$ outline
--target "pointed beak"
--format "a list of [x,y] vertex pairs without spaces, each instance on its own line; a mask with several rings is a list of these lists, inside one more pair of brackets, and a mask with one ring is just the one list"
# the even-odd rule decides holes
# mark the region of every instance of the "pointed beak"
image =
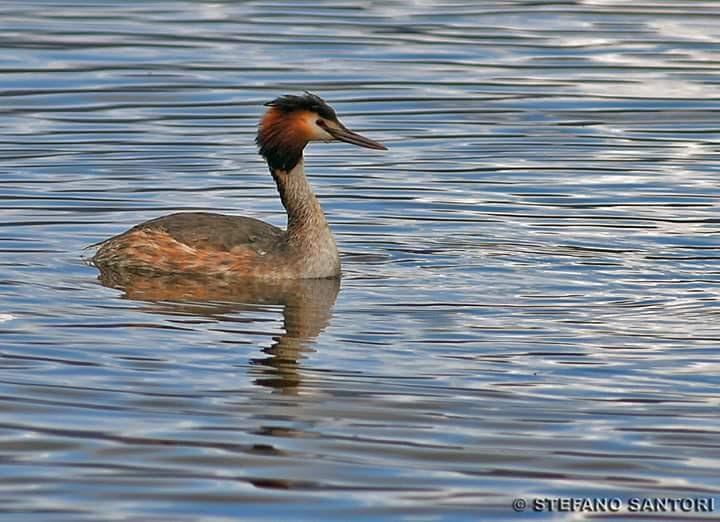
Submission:
[[388,150],[387,147],[380,143],[363,136],[348,129],[343,126],[339,128],[332,128],[330,127],[326,128],[327,132],[333,136],[337,140],[356,145],[367,148],[379,150]]

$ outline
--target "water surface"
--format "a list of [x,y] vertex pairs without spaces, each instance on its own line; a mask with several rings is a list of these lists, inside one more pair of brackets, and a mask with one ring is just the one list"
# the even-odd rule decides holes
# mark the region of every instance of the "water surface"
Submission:
[[[54,520],[351,520],[463,520],[572,519],[573,514],[515,514],[512,498],[716,496],[719,491],[719,293],[720,7],[714,2],[649,0],[433,2],[354,1],[276,2],[7,2],[0,4],[0,475],[0,508],[8,518]],[[337,144],[311,146],[306,165],[337,238],[344,265],[342,284],[311,282],[272,289],[200,285],[174,278],[140,282],[127,292],[102,285],[96,269],[83,263],[83,248],[142,221],[175,211],[201,210],[251,215],[283,227],[285,215],[252,140],[263,103],[276,96],[308,89],[331,101],[347,125],[391,146],[386,154]]]

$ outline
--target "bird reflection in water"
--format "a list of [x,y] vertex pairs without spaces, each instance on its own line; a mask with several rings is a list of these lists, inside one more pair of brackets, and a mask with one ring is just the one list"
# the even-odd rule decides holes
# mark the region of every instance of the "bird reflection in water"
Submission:
[[282,305],[284,334],[273,338],[272,345],[261,350],[268,356],[251,359],[251,364],[256,367],[258,375],[255,383],[288,394],[298,393],[301,385],[300,361],[305,353],[311,351],[312,342],[328,325],[332,316],[332,309],[340,288],[340,278],[269,281],[195,276],[184,274],[148,274],[118,270],[101,269],[99,279],[104,286],[122,290],[127,298],[147,302],[145,310],[154,313],[189,314],[218,320],[230,313],[249,312],[257,311],[257,306]]

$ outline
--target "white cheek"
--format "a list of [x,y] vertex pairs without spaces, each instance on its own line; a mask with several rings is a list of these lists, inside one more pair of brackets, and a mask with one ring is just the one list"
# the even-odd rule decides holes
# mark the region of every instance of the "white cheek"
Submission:
[[312,141],[332,141],[334,138],[329,133],[319,126],[313,121],[311,125],[312,133]]
[[332,141],[333,137],[316,123],[318,116],[313,114],[306,117],[304,123],[306,128],[309,132],[309,141]]

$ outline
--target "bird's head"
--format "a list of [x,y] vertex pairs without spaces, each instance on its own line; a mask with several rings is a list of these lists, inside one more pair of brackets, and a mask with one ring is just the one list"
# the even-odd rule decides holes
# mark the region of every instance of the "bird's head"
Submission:
[[316,141],[328,142],[341,141],[370,149],[387,150],[385,146],[350,130],[340,122],[334,110],[319,96],[307,92],[303,95],[285,95],[265,104],[269,108],[260,123],[256,140],[260,153],[266,160],[272,170],[290,171],[301,159],[304,148],[309,142]]

